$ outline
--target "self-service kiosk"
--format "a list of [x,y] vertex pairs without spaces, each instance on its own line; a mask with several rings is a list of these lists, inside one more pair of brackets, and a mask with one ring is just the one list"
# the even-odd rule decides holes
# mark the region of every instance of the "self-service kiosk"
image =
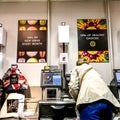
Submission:
[[[48,66],[43,70],[41,72],[41,81],[42,95],[42,99],[39,103],[39,119],[42,120],[71,120],[75,119],[76,115],[75,110],[75,102],[74,100],[70,98],[71,99],[65,99],[62,97],[63,87],[63,81],[62,70],[52,66]],[[66,89],[68,90],[67,87]]]
[[[120,98],[120,69],[113,69],[113,73],[114,77],[110,84],[110,88],[114,95],[118,100],[119,102],[120,100],[119,96]],[[117,114],[119,115],[117,115],[112,119],[115,120],[120,120],[120,113]]]
[[60,99],[61,95],[62,83],[62,71],[60,69],[56,69],[48,68],[50,69],[45,69],[41,71],[41,82],[42,92],[42,96],[43,100],[46,99]]
[[113,73],[114,77],[112,81],[111,82],[109,88],[110,86],[110,89],[114,95],[118,100],[119,102],[120,99],[119,98],[120,94],[119,96],[120,92],[120,69],[113,69]]

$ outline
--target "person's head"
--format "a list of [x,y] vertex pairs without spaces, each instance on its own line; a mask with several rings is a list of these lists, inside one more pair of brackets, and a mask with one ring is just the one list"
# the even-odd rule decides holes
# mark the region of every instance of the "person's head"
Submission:
[[83,58],[79,58],[76,62],[77,67],[78,66],[81,65],[85,63],[88,64],[87,60]]

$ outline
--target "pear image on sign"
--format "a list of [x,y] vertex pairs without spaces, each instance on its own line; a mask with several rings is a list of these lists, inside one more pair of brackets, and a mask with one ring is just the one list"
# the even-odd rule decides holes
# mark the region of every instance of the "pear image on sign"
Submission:
[[18,84],[18,74],[11,74],[10,77],[10,84]]

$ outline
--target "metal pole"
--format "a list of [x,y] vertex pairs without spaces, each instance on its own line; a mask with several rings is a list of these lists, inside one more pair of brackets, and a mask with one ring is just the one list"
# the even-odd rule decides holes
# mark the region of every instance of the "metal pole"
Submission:
[[47,45],[47,62],[49,66],[51,63],[51,4],[50,0],[48,0],[47,3],[48,13],[47,11],[48,17],[48,32]]
[[[66,65],[64,63],[63,66],[63,73],[65,79],[66,68]],[[65,47],[65,43],[63,43],[63,53],[65,53],[66,52]]]

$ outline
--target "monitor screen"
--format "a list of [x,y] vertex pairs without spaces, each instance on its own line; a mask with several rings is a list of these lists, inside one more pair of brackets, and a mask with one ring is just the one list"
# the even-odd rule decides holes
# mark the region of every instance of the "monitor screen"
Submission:
[[53,77],[53,85],[61,85],[61,75],[53,75],[52,79]]
[[117,82],[120,83],[120,72],[117,72],[115,73]]
[[[117,84],[115,85],[120,86],[120,69],[113,69],[114,78],[113,81],[114,79],[114,84]],[[113,84],[113,83],[112,82],[112,84]]]
[[41,77],[41,86],[45,87],[47,86],[54,87],[52,86],[57,86],[61,87],[62,85],[62,81],[61,72],[42,72]]

